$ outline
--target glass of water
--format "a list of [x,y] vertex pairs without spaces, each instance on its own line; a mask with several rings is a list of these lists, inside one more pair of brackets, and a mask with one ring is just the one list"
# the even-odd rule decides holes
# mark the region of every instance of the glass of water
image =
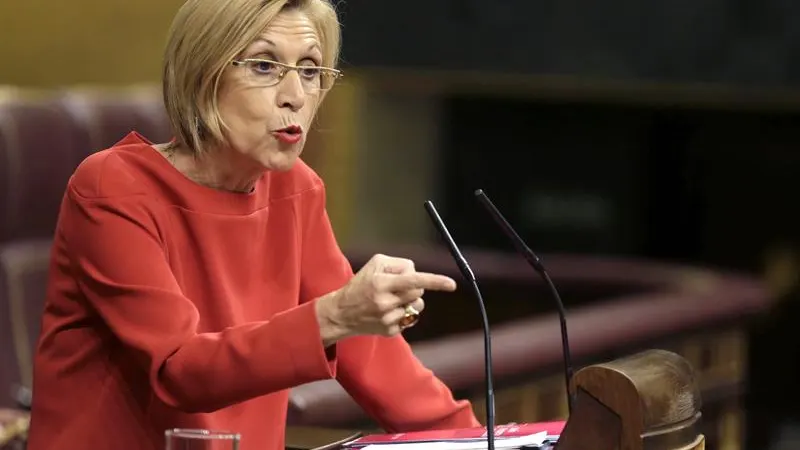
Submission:
[[241,437],[238,433],[197,429],[171,429],[165,431],[166,445],[166,450],[238,450]]

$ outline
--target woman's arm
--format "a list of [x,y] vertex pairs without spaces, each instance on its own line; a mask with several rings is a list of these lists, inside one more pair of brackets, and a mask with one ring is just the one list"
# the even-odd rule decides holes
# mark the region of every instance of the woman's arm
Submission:
[[75,279],[91,307],[148,373],[152,387],[160,400],[171,406],[187,412],[208,412],[255,397],[335,375],[335,345],[325,350],[322,339],[335,340],[336,333],[320,329],[314,300],[276,315],[270,320],[233,327],[217,333],[198,333],[199,314],[192,301],[184,296],[168,264],[157,224],[153,217],[154,208],[143,195],[106,197],[99,195],[86,196],[71,184],[62,206],[59,229],[65,239]]
[[[341,340],[337,346],[338,362],[336,378],[353,398],[388,431],[403,431],[474,427],[481,426],[474,415],[468,401],[455,401],[450,390],[429,370],[424,367],[414,355],[403,337],[358,336]],[[306,232],[301,285],[303,297],[307,299],[317,298],[326,292],[337,290],[347,283],[352,276],[352,269],[338,246],[329,220],[325,210],[324,188],[320,188],[316,197],[308,197],[314,202],[308,206],[309,222]]]
[[400,336],[385,338],[369,336],[343,340],[338,349],[338,366],[336,378],[349,394],[388,432],[397,432],[476,427],[482,426],[477,420],[468,401],[456,401],[447,387],[415,357],[406,341]]

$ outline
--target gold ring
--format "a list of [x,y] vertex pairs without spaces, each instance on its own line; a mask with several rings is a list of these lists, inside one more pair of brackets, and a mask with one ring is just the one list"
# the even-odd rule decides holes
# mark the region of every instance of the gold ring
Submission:
[[419,320],[420,314],[410,303],[403,308],[405,313],[398,323],[401,329],[405,329],[414,326]]

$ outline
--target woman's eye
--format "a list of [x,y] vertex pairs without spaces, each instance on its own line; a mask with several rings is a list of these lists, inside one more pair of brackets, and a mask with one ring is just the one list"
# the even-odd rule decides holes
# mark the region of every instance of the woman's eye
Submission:
[[300,69],[300,73],[304,78],[313,79],[319,76],[320,73],[320,69],[313,67],[305,67]]
[[253,65],[253,70],[257,72],[257,73],[261,73],[265,74],[273,72],[275,69],[275,64],[265,61],[256,61]]

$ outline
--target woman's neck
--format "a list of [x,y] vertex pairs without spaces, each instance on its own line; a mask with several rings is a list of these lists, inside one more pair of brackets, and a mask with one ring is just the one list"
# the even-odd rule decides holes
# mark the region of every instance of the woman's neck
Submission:
[[229,149],[213,148],[209,149],[199,156],[182,146],[170,144],[162,144],[155,147],[176,169],[189,179],[199,184],[215,189],[234,192],[247,193],[252,191],[257,181],[263,174],[265,169],[253,160],[239,153]]

